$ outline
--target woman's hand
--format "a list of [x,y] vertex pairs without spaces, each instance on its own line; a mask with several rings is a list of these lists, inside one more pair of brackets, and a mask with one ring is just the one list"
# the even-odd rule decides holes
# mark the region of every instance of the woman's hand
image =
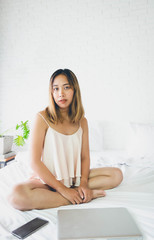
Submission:
[[80,183],[80,186],[78,187],[78,191],[81,198],[82,198],[82,202],[85,203],[87,203],[91,201],[92,199],[92,190],[89,189],[86,183]]
[[78,191],[74,189],[65,187],[64,185],[58,192],[64,197],[69,200],[72,204],[79,204],[83,202],[83,201]]

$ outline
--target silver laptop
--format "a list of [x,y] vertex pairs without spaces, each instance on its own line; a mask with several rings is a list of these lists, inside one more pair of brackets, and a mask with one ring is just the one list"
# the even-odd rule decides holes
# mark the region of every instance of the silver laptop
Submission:
[[95,208],[91,209],[68,209],[58,210],[58,228],[57,226],[58,234],[58,239],[61,240],[83,240],[88,239],[92,240],[96,239],[96,240],[100,239],[115,240],[142,240],[143,238],[142,234],[140,230],[136,224],[134,220],[126,208]]

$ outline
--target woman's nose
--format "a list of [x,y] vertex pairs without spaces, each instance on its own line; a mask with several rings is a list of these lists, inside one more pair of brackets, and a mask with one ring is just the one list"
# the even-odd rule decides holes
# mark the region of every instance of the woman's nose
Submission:
[[60,89],[59,92],[59,96],[64,96],[64,93],[63,89]]

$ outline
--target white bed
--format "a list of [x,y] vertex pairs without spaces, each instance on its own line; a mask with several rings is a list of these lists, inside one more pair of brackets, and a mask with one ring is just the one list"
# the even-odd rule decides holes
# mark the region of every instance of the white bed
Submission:
[[[114,189],[106,191],[107,195],[106,197],[96,199],[86,204],[65,206],[59,208],[99,208],[114,207],[118,206],[125,207],[130,211],[142,232],[145,240],[154,240],[154,161],[153,152],[148,149],[148,154],[150,151],[150,155],[146,155],[144,150],[144,157],[142,147],[142,154],[138,154],[138,151],[134,152],[134,156],[125,150],[113,149],[108,149],[104,150],[102,147],[103,142],[99,138],[97,144],[90,142],[91,150],[91,167],[110,166],[118,167],[123,171],[124,179],[120,186]],[[15,209],[10,206],[7,200],[7,197],[12,188],[17,183],[26,180],[29,176],[30,170],[27,151],[18,154],[15,162],[0,170],[0,239],[4,240],[7,239],[17,239],[9,233],[16,228],[38,216],[48,220],[49,224],[44,227],[27,238],[33,240],[50,240],[57,239],[57,212],[58,208],[42,210],[35,210],[22,212]],[[96,131],[91,134],[98,138]],[[152,126],[150,126],[150,135],[153,130]],[[112,146],[114,145],[112,141]]]

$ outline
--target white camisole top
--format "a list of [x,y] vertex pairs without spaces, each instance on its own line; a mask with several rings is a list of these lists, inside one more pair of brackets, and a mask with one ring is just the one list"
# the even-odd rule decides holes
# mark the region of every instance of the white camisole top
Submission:
[[75,186],[79,186],[80,184],[81,170],[81,158],[82,136],[82,130],[81,125],[79,128],[75,133],[71,135],[67,135],[60,133],[52,128],[43,116],[39,113],[38,113],[44,120],[47,123],[48,127],[45,138],[44,145],[44,149],[42,157],[42,161],[51,172],[56,178],[56,179],[60,181],[67,187]]

